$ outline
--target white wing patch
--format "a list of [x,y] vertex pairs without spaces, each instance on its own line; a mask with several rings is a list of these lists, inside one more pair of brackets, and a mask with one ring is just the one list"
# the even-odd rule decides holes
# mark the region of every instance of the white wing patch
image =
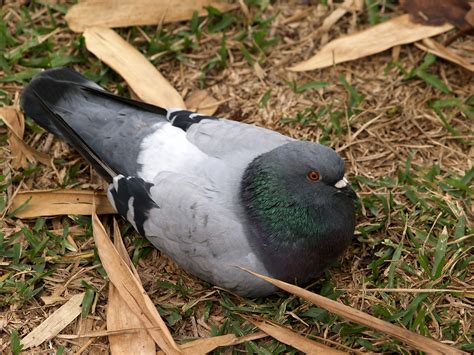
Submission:
[[142,178],[146,181],[152,181],[157,174],[163,171],[167,171],[179,173],[186,173],[186,171],[194,171],[193,167],[199,164],[209,157],[193,144],[186,138],[186,132],[179,128],[175,127],[169,122],[162,122],[152,126],[153,133],[147,136],[141,143],[141,150],[138,157],[138,162],[141,166],[138,176]]

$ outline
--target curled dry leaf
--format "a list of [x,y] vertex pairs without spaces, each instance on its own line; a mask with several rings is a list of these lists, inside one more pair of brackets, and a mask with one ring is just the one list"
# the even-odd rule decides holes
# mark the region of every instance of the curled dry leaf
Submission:
[[468,30],[473,27],[473,23],[469,23],[465,18],[468,12],[471,8],[470,3],[473,5],[474,1],[466,0],[400,0],[401,7],[405,12],[409,13],[414,21],[427,25],[433,25],[438,26],[448,22],[463,30]]
[[90,27],[96,26],[107,27],[122,27],[148,25],[157,25],[161,23],[165,23],[181,21],[191,19],[196,10],[201,17],[207,13],[206,7],[211,6],[223,12],[234,9],[238,6],[221,1],[211,0],[182,0],[178,1],[160,0],[108,0],[96,1],[90,0],[88,1],[83,1],[71,7],[65,17],[68,24],[71,29],[76,32],[81,32]]
[[317,355],[326,355],[346,354],[346,353],[332,348],[323,344],[318,343],[307,338],[289,329],[279,325],[268,322],[261,322],[250,319],[246,319],[260,329],[274,338],[299,350],[306,354]]
[[188,110],[198,112],[207,115],[211,116],[217,111],[218,105],[218,101],[208,94],[206,90],[196,90],[185,100],[185,104]]
[[9,134],[8,141],[13,159],[12,160],[12,166],[16,168],[22,167],[27,168],[28,167],[27,160],[34,163],[38,161],[46,165],[50,166],[50,159],[47,154],[39,152],[29,146],[23,141],[24,129],[24,117],[23,115],[16,106],[8,106],[0,108],[0,118],[9,129]]
[[469,1],[470,9],[466,14],[464,20],[472,27],[474,27],[474,1]]
[[[122,298],[113,284],[109,284],[109,289],[106,320],[110,347],[111,354],[141,354],[145,355],[152,354],[156,354],[156,349],[154,340],[143,327],[143,324]],[[140,282],[138,275],[131,261],[123,243],[119,227],[114,218],[114,245],[121,258],[132,271],[138,282]],[[127,329],[136,329],[140,329],[134,332],[114,334],[115,332]]]
[[74,320],[78,317],[81,312],[81,304],[84,297],[84,292],[73,296],[63,305],[53,313],[38,326],[21,340],[23,346],[23,350],[33,347],[38,346],[44,342],[54,337]]
[[112,68],[125,79],[132,89],[143,101],[166,108],[186,108],[180,95],[146,58],[136,49],[127,42],[113,30],[105,28],[93,27],[86,30],[84,34],[87,49]]
[[366,326],[396,338],[408,344],[418,350],[433,354],[468,354],[460,350],[432,339],[400,327],[372,316],[366,313],[314,293],[297,286],[266,276],[244,269],[246,271],[292,294],[302,298],[315,305],[341,317]]
[[34,191],[22,191],[16,194],[12,202],[8,212],[12,213],[15,211],[15,217],[22,218],[31,218],[61,215],[91,215],[94,198],[97,209],[97,213],[102,214],[112,214],[116,213],[115,209],[110,204],[105,193],[100,193],[89,190],[38,190]]
[[464,68],[474,73],[474,64],[471,64],[471,62],[465,58],[455,53],[455,52],[432,39],[425,39],[420,43],[414,44],[419,48],[426,51],[431,53],[439,57],[452,62],[459,65]]
[[122,258],[112,243],[97,215],[98,214],[92,213],[92,223],[94,239],[102,265],[106,271],[111,283],[114,285],[119,295],[126,303],[130,309],[140,320],[142,325],[160,348],[167,354],[178,354],[182,352],[174,341],[167,327],[140,282]]
[[324,68],[336,64],[361,58],[377,53],[381,52],[395,46],[414,42],[426,38],[437,35],[450,30],[452,26],[448,24],[441,26],[428,26],[414,23],[410,20],[409,15],[402,15],[357,33],[339,38],[330,42],[326,45],[313,57],[290,68],[291,71],[304,71]]

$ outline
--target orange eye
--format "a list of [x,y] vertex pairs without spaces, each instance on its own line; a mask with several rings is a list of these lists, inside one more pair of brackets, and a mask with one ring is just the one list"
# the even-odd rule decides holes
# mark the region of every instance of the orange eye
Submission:
[[314,171],[310,171],[307,175],[307,178],[311,181],[318,181],[320,178],[320,176],[318,172]]

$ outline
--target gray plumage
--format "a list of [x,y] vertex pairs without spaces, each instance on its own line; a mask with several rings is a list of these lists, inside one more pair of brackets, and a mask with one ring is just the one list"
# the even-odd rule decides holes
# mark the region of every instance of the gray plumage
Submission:
[[66,69],[44,71],[31,82],[22,95],[22,106],[26,113],[48,130],[69,142],[110,182],[109,199],[119,212],[159,249],[166,253],[187,271],[207,281],[243,295],[260,296],[273,292],[276,288],[237,268],[242,267],[287,281],[307,283],[317,277],[348,246],[354,230],[354,194],[344,178],[344,163],[332,149],[314,143],[298,141],[266,129],[237,122],[219,119],[181,110],[167,110],[112,95],[73,71]]

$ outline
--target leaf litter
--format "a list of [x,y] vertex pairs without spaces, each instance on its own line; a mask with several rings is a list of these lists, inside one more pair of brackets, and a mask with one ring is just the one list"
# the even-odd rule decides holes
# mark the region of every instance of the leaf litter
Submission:
[[[221,87],[222,93],[218,94],[217,93],[217,97],[222,97],[222,95],[226,95],[226,91],[230,88],[232,89],[232,81],[226,85]],[[276,89],[270,99],[270,103],[276,104],[275,103],[275,101],[274,101],[276,97],[280,97],[281,93],[281,90],[277,89]],[[354,80],[357,82],[357,79],[352,78],[351,80],[350,76],[352,75],[349,75],[349,80],[348,78],[349,83],[353,84]],[[242,104],[244,111],[245,109],[244,113],[248,112],[249,108]],[[286,102],[287,106],[291,106],[292,102],[291,104],[292,97],[290,95],[290,102]],[[179,78],[174,77],[172,82],[179,82]],[[288,107],[281,107],[280,109],[283,111],[288,110]],[[168,270],[172,270],[174,266],[169,266],[168,264]],[[358,166],[363,169],[364,165],[364,163],[363,163]],[[153,258],[151,260],[152,262],[152,266],[156,264],[152,261],[157,259]],[[269,123],[271,126],[271,120],[270,120],[266,122],[268,126]],[[307,98],[303,98],[303,100],[308,100],[308,99],[307,95],[303,95]],[[155,255],[157,254],[156,251],[153,251],[152,254]],[[245,75],[245,71],[243,71],[241,75]],[[369,158],[372,157],[369,155],[365,155]],[[226,112],[226,108],[224,106],[224,112]],[[290,133],[292,130],[288,128],[287,128],[284,129],[289,129]],[[293,131],[294,133],[292,134],[300,134]],[[235,103],[231,103],[229,104],[234,104],[235,106]],[[266,116],[269,113],[265,113]],[[309,132],[305,132],[306,135]],[[368,160],[369,163],[372,160]],[[158,305],[161,302],[157,302]],[[229,78],[232,79],[231,75]],[[263,92],[259,94],[260,96]],[[304,133],[304,129],[303,127],[303,131]],[[445,144],[447,144],[446,141]],[[235,101],[235,96],[234,99]]]

